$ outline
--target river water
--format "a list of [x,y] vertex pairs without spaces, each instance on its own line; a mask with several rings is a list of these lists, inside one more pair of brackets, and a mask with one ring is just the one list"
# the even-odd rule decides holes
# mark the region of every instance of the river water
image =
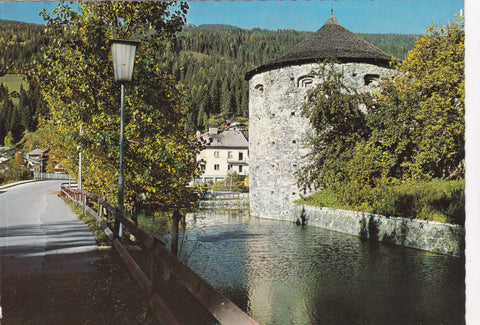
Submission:
[[[180,255],[187,264],[221,292],[261,324],[463,324],[465,309],[464,259],[438,255],[423,251],[361,240],[357,237],[312,227],[303,227],[287,222],[251,218],[246,210],[204,210],[187,215],[183,234],[180,240]],[[168,241],[169,222],[163,216],[139,218],[139,225],[163,240]],[[199,324],[209,322],[198,320]]]

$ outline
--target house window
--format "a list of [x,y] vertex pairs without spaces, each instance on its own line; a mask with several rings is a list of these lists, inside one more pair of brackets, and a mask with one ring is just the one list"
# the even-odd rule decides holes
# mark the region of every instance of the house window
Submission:
[[214,164],[214,170],[218,170],[217,171],[220,169],[219,164]]
[[239,161],[243,161],[243,152],[239,152]]
[[228,153],[228,158],[232,158],[232,153],[230,150]]
[[214,156],[215,158],[219,158],[220,154],[219,156],[219,151],[214,151]]
[[243,166],[241,165],[239,165],[239,172],[241,173],[243,170]]
[[227,168],[228,168],[228,171],[231,171],[233,167],[230,163]]

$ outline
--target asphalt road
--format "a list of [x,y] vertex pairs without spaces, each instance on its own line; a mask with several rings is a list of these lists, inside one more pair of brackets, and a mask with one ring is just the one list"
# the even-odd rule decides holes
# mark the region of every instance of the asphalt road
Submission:
[[77,217],[57,194],[60,190],[61,181],[43,181],[18,185],[6,188],[0,187],[0,274],[47,273],[72,273],[89,271],[95,261],[97,245],[93,236],[86,225],[77,219]]

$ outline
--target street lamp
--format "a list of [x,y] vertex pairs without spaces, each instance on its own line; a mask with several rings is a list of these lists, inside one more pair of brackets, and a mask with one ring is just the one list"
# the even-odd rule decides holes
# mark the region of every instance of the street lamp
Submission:
[[[124,83],[131,81],[132,77],[136,48],[140,42],[134,41],[114,39],[110,41],[113,60],[115,81],[121,83],[121,115],[120,138],[120,159],[118,183],[118,198],[117,209],[122,212],[124,212],[124,187],[123,164],[124,142]],[[120,227],[120,237],[122,232],[121,227],[116,221],[114,234],[118,234],[117,228]]]

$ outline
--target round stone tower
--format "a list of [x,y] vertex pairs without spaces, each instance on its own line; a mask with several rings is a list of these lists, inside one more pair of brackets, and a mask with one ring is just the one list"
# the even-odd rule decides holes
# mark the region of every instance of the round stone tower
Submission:
[[353,87],[360,91],[374,91],[377,79],[392,72],[388,67],[391,56],[346,29],[339,24],[332,13],[326,23],[318,30],[281,57],[248,72],[245,77],[249,84],[249,145],[250,173],[249,177],[250,193],[250,211],[252,215],[270,219],[279,219],[295,221],[293,202],[306,193],[300,193],[294,173],[305,163],[301,159],[310,151],[306,145],[306,137],[312,130],[308,120],[300,115],[308,89],[318,84],[321,77],[311,72],[320,70],[321,64],[325,59],[334,59],[339,63],[334,65],[334,69],[344,75],[344,80],[348,86]]

